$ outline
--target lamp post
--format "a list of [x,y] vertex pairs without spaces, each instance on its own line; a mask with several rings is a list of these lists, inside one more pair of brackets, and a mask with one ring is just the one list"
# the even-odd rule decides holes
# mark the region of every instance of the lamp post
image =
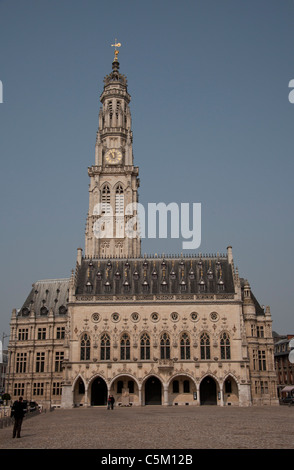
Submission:
[[0,388],[0,392],[3,393],[5,392],[6,378],[6,369],[8,366],[8,353],[7,356],[7,364],[6,361],[4,359],[4,340],[10,336],[3,332],[2,335],[2,342],[0,345],[0,363],[3,363],[4,367],[2,368],[3,374],[0,378],[1,379]]

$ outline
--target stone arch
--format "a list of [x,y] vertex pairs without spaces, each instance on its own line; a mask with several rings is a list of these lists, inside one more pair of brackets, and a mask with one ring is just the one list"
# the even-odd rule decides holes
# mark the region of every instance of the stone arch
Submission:
[[207,373],[201,379],[199,386],[200,400],[200,404],[203,405],[217,405],[218,395],[219,391],[220,393],[220,388],[219,383],[217,379],[214,375],[215,374]]
[[164,402],[163,393],[165,386],[163,382],[161,377],[154,373],[150,373],[144,377],[142,384],[142,389],[143,395],[142,400],[142,404],[147,405],[160,405]]
[[125,185],[120,181],[119,181],[115,183],[114,188],[114,190],[115,194],[117,190],[120,186],[122,189],[124,193],[125,191]]
[[191,374],[181,371],[177,371],[169,380],[167,386],[168,386],[168,390],[169,404],[177,406],[178,405],[191,405],[196,403],[195,400],[197,396],[197,385],[194,378]]
[[138,381],[136,377],[132,374],[128,372],[124,371],[115,376],[111,381],[109,387],[110,392],[114,396],[117,405],[126,406],[137,405],[141,404],[140,401],[140,386]]
[[[72,384],[73,404],[75,406],[81,406],[86,405],[86,397],[87,397],[86,393],[87,387],[86,382],[82,375],[79,373],[74,380]],[[81,382],[83,384],[83,388],[79,386]]]
[[238,406],[239,404],[239,383],[236,377],[232,373],[228,373],[224,378],[222,385],[223,397],[223,401],[224,405],[234,406]]
[[89,380],[88,389],[88,393],[91,406],[105,406],[107,402],[108,388],[107,383],[107,379],[101,374],[97,373]]

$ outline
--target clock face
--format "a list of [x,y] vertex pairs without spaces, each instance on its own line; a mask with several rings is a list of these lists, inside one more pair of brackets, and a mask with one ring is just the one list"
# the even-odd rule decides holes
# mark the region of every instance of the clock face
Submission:
[[105,155],[106,162],[110,164],[117,164],[121,162],[122,160],[122,154],[119,150],[115,149],[111,149],[107,151]]

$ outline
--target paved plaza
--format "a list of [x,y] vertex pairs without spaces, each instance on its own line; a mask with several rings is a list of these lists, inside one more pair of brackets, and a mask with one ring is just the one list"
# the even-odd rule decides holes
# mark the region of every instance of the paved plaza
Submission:
[[77,408],[43,413],[23,421],[21,439],[12,439],[12,426],[0,429],[0,449],[7,449],[294,449],[294,407],[283,406],[273,407],[258,407],[240,408],[208,406],[196,407],[175,407],[147,406],[145,407],[116,408],[112,411],[103,407],[85,408]]

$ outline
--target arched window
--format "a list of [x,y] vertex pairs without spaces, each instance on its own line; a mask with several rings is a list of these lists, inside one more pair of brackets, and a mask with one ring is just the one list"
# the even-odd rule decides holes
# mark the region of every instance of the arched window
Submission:
[[110,338],[108,334],[104,333],[101,338],[101,360],[110,360]]
[[120,357],[121,360],[130,360],[130,340],[129,335],[125,333],[125,334],[122,335],[120,345],[121,350]]
[[190,340],[189,336],[185,333],[183,333],[180,340],[180,350],[181,358],[182,360],[186,360],[190,359]]
[[210,339],[208,334],[203,332],[200,338],[200,347],[201,359],[210,359]]
[[150,360],[150,338],[148,334],[147,333],[143,333],[141,336],[140,341],[140,359],[143,360]]
[[89,360],[90,358],[90,346],[91,344],[89,335],[86,333],[84,333],[81,339],[80,348],[80,360]]
[[184,380],[183,385],[183,392],[186,393],[190,393],[190,381],[188,380]]
[[82,379],[79,379],[78,386],[78,393],[80,394],[84,394],[85,392],[85,388],[84,383]]
[[228,333],[224,332],[223,332],[220,338],[220,347],[221,359],[229,359],[231,358],[230,349],[230,339]]
[[123,189],[121,185],[118,185],[116,188],[115,201],[115,211],[117,216],[122,215],[124,215],[124,193]]
[[128,385],[129,393],[132,393],[133,395],[134,391],[134,381],[132,380],[130,381],[128,381]]
[[118,395],[120,393],[122,393],[123,385],[123,381],[119,380],[117,383],[117,391]]
[[102,214],[109,215],[110,215],[111,211],[110,204],[110,189],[108,185],[104,185],[103,189],[102,190],[101,202],[102,204]]
[[170,339],[168,334],[167,333],[163,333],[161,336],[160,341],[160,358],[164,360],[165,359],[170,359]]
[[178,380],[174,380],[172,384],[173,388],[173,392],[171,393],[179,393],[179,382]]

